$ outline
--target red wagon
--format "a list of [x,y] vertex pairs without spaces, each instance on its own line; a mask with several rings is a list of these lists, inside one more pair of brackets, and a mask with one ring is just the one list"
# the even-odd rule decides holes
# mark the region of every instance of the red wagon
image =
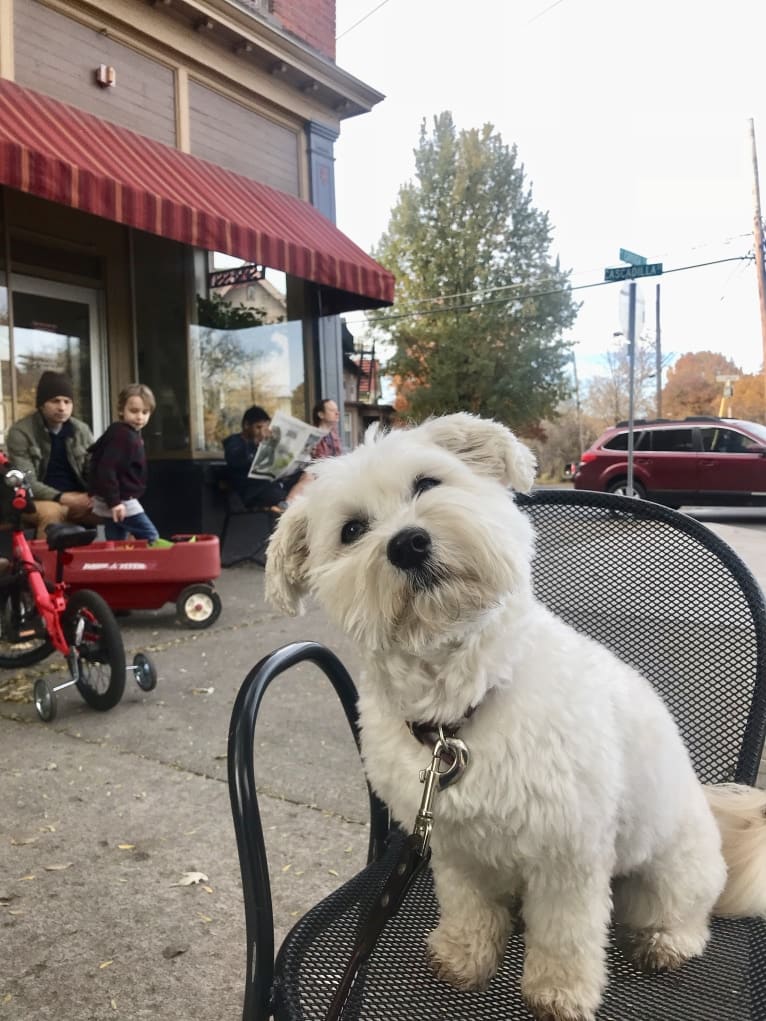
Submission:
[[[73,591],[87,589],[97,591],[113,610],[157,609],[169,602],[175,602],[177,617],[187,627],[198,629],[209,627],[220,615],[222,602],[212,583],[221,573],[219,539],[212,535],[176,535],[171,546],[151,547],[143,540],[117,541],[97,541],[85,546],[68,549],[63,554],[64,580]],[[56,574],[56,553],[48,550],[46,540],[37,540],[30,543],[34,555],[41,563],[46,576],[53,579]]]

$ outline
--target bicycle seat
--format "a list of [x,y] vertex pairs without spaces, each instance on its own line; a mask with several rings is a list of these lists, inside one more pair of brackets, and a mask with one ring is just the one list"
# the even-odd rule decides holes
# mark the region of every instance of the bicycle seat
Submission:
[[93,528],[86,528],[81,525],[64,523],[48,525],[45,530],[49,550],[57,551],[69,548],[88,545],[93,542],[97,535],[97,530]]

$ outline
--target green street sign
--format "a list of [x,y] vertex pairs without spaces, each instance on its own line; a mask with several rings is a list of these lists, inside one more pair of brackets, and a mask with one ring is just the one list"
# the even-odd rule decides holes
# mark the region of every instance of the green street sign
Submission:
[[644,257],[625,249],[619,249],[619,259],[632,265],[643,265],[647,264],[647,259]]
[[662,274],[663,270],[663,263],[652,264],[634,265],[618,267],[606,268],[604,278],[605,282],[616,282],[646,277],[658,276]]

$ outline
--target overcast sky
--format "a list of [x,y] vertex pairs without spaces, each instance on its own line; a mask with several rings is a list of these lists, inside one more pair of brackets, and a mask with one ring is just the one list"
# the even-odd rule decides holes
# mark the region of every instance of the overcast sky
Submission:
[[[450,109],[459,130],[492,123],[508,144],[516,142],[538,207],[548,210],[555,234],[551,251],[572,273],[573,287],[601,281],[604,267],[619,265],[619,248],[631,249],[668,269],[748,254],[753,247],[753,184],[748,121],[753,117],[761,162],[762,202],[766,207],[766,76],[763,49],[766,36],[766,0],[734,0],[722,5],[694,0],[645,0],[631,4],[606,0],[387,0],[358,26],[350,27],[379,5],[380,0],[337,0],[337,64],[387,96],[370,114],[344,121],[336,150],[337,225],[367,251],[385,230],[400,186],[412,177],[421,120]],[[662,276],[661,281],[662,347],[667,355],[708,349],[729,354],[743,371],[759,371],[763,358],[756,276],[753,262],[730,262]],[[577,342],[578,365],[585,376],[594,370],[619,327],[619,284],[579,291],[582,309],[569,337]],[[642,284],[648,327],[654,328],[656,279]],[[347,317],[353,333],[362,315]]]

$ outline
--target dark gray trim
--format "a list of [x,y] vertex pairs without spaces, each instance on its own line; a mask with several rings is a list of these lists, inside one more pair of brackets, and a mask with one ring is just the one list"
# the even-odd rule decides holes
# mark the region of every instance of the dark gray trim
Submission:
[[[313,206],[334,223],[336,218],[334,172],[334,144],[338,136],[337,132],[318,122],[309,122],[306,127],[310,183],[310,199]],[[317,322],[318,363],[319,373],[319,397],[334,400],[343,414],[343,361],[341,324],[338,316],[322,316]]]

